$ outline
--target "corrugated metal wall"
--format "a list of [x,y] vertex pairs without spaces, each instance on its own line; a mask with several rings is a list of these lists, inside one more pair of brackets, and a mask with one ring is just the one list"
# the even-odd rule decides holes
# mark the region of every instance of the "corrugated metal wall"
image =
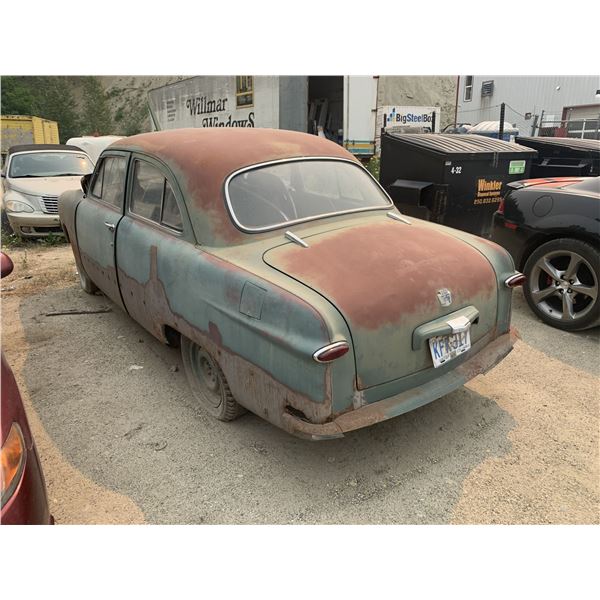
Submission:
[[[524,119],[525,113],[540,114],[544,111],[545,119],[553,117],[557,120],[561,119],[564,106],[569,106],[598,104],[600,113],[600,98],[596,97],[596,92],[600,87],[600,76],[512,76],[474,75],[472,101],[465,101],[465,76],[461,76],[460,81],[458,103],[458,122],[476,123],[489,120],[498,121],[500,113],[499,104],[504,101],[507,105],[505,120],[517,126],[521,135],[530,135],[533,121]],[[492,96],[481,97],[482,82],[494,80],[494,87]]]

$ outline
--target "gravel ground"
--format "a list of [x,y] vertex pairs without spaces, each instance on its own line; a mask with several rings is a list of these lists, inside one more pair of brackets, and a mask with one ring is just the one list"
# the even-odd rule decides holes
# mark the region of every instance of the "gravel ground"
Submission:
[[[2,282],[2,344],[20,385],[44,469],[53,513],[58,523],[599,523],[599,329],[571,335],[542,325],[529,311],[519,291],[515,295],[513,321],[522,335],[513,352],[495,369],[448,396],[408,414],[329,442],[313,443],[297,439],[250,414],[230,424],[215,421],[196,408],[188,390],[178,351],[165,347],[102,296],[89,296],[78,289],[70,247],[10,251],[15,263],[15,274]],[[49,317],[44,314],[55,310],[112,307],[108,313]]]

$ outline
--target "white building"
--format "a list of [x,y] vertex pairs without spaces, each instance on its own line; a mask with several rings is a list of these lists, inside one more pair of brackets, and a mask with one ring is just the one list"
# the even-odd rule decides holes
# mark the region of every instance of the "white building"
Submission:
[[464,75],[459,77],[459,86],[457,100],[457,122],[474,124],[484,121],[500,121],[500,103],[506,103],[505,120],[518,127],[520,135],[554,135],[574,137],[597,138],[600,120],[600,76],[524,76]]

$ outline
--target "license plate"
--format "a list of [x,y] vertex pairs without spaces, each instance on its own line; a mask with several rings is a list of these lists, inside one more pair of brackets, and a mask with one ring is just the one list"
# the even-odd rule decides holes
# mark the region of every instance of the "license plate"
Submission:
[[430,350],[433,361],[434,367],[437,368],[469,350],[471,346],[470,337],[470,330],[464,332],[442,336],[437,336],[429,339]]

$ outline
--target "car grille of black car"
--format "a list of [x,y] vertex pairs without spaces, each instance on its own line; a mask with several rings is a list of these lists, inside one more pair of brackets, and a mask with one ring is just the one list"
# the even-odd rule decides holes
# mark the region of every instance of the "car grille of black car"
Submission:
[[50,196],[46,195],[42,196],[42,200],[43,208],[44,212],[49,213],[58,214],[58,196]]

